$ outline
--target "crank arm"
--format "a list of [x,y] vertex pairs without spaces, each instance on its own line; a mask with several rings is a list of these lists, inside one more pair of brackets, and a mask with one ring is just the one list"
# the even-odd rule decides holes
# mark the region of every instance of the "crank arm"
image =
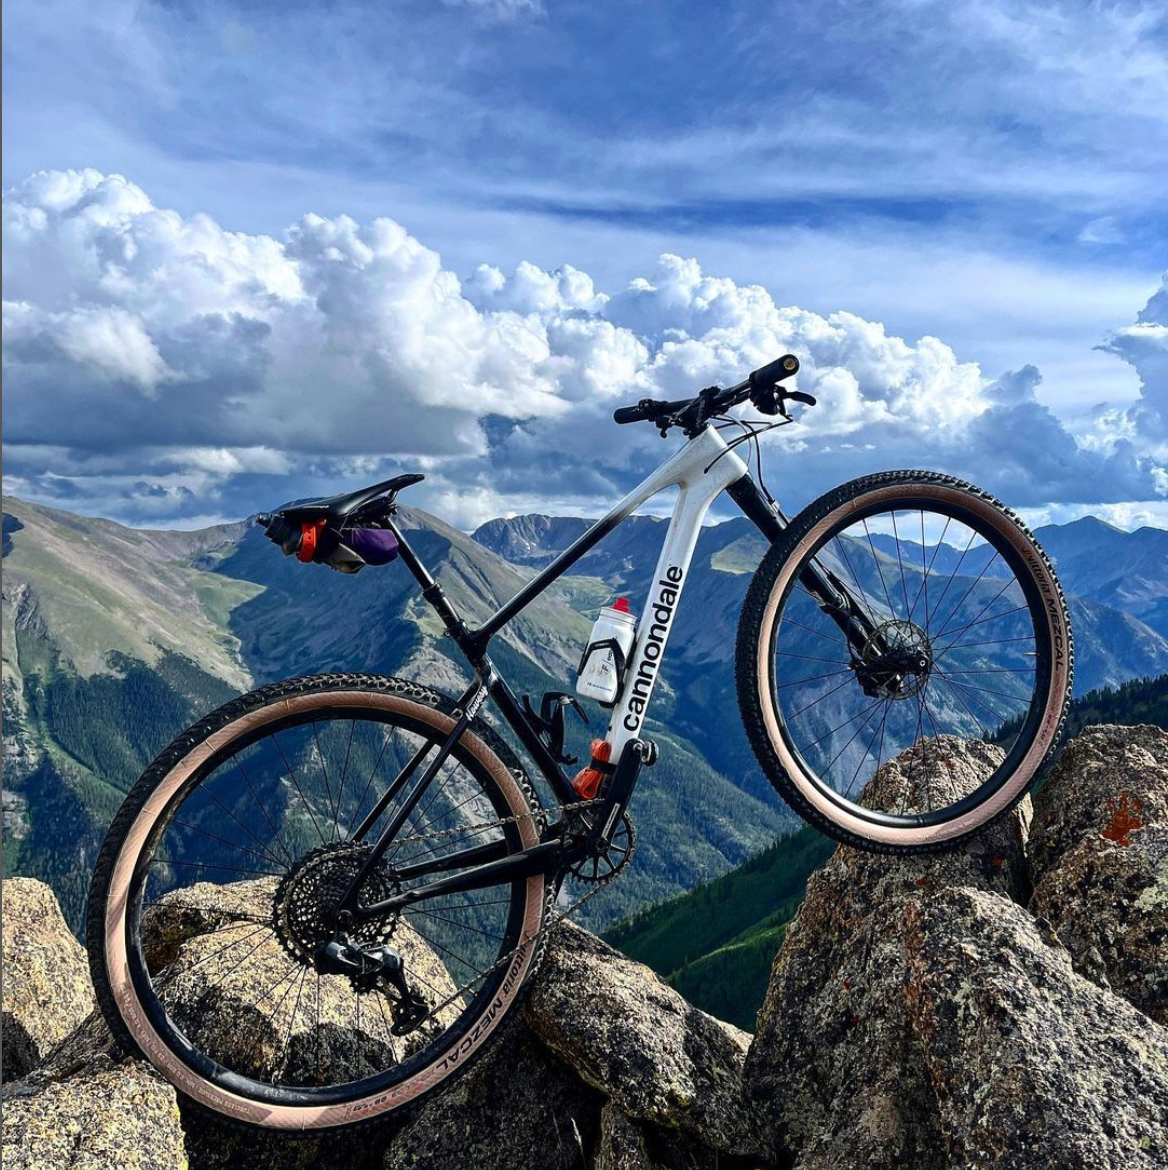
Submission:
[[624,811],[630,800],[649,747],[643,740],[635,739],[627,742],[623,749],[615,771],[595,813],[589,808],[589,816],[594,818],[591,829],[585,839],[585,853],[600,853],[607,847]]

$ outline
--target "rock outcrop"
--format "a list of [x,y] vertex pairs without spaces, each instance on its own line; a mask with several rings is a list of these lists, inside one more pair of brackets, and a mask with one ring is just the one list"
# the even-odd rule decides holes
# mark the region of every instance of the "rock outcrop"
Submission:
[[1157,1022],[1168,1025],[1168,783],[1168,735],[1154,727],[1097,727],[1082,734],[1068,747],[1036,801],[1037,815],[1029,850],[1036,884],[1031,909],[1050,923],[1081,974],[1121,996]]
[[164,1170],[187,1170],[188,1162],[174,1091],[142,1062],[115,1062],[106,1057],[60,1080],[46,1079],[32,1086],[17,1082],[5,1091],[3,1106],[3,1164],[6,1170]]
[[[121,1057],[97,1015],[86,1021],[20,1081],[5,1086],[4,1164],[30,1170],[51,1166],[215,1170],[436,1170],[454,1165],[483,1170],[747,1170],[880,1170],[1062,1170],[1159,1167],[1168,1151],[1168,1033],[1165,1029],[1165,826],[1168,822],[1168,734],[1149,728],[1096,728],[1070,746],[1030,810],[1028,802],[965,848],[941,855],[893,859],[840,847],[814,878],[778,955],[754,1038],[697,1010],[649,971],[572,924],[557,928],[527,1000],[466,1077],[383,1128],[297,1141],[232,1128],[188,1107],[146,1065]],[[271,890],[257,882],[187,888],[151,909],[144,933],[146,955],[175,1013],[191,1012],[209,985],[216,952],[263,919]],[[1001,758],[995,746],[944,741],[931,745],[928,770],[908,755],[883,767],[865,797],[920,807],[935,794],[970,790]],[[259,1071],[270,1071],[277,1052],[252,1004],[255,988],[243,980],[231,989],[225,1045],[245,1041]],[[354,1031],[340,988],[322,995],[322,1018],[339,1037]],[[406,932],[397,939],[433,983],[446,974],[424,942]],[[281,1027],[296,1034],[294,1013]]]
[[[118,1051],[94,1007],[94,997],[84,950],[69,932],[51,890],[39,882],[18,878],[3,882],[4,1064],[2,1163],[9,1170],[186,1170],[188,1162],[175,1092],[147,1063],[128,1059]],[[9,1080],[10,1070],[24,1079]]]
[[[1042,788],[1029,839],[1025,806],[962,850],[933,857],[893,859],[840,848],[814,878],[777,958],[747,1065],[746,1086],[767,1131],[771,1151],[789,1150],[798,1170],[897,1167],[1121,1168],[1161,1166],[1168,1146],[1168,1033],[1129,1003],[1078,974],[1057,928],[1027,908],[1036,876],[1035,908],[1049,915],[1058,867],[1078,850],[1091,856],[1095,867],[1075,867],[1076,893],[1064,899],[1063,927],[1090,919],[1097,893],[1103,905],[1090,939],[1116,941],[1106,949],[1115,970],[1134,921],[1147,945],[1132,963],[1131,985],[1146,987],[1133,973],[1164,938],[1165,914],[1149,897],[1146,915],[1133,904],[1155,886],[1156,829],[1153,817],[1139,827],[1127,822],[1127,846],[1108,840],[1115,821],[1103,812],[1131,792],[1142,808],[1157,810],[1168,795],[1168,734],[1149,728],[1104,728],[1081,738]],[[997,749],[954,742],[925,783],[969,790]],[[909,791],[904,758],[885,767],[872,783],[918,807],[923,793]],[[1143,867],[1129,903],[1110,890],[1115,873],[1127,874],[1122,849],[1135,849]]]
[[384,1170],[405,1166],[426,1170],[460,1163],[485,1168],[528,1166],[564,1170],[603,1166],[639,1168],[731,1165],[735,1155],[762,1155],[760,1136],[743,1091],[742,1072],[750,1036],[695,1009],[644,966],[630,961],[581,928],[566,922],[556,930],[531,993],[517,1019],[484,1060],[449,1092],[424,1106],[417,1118],[386,1144]]
[[45,884],[29,878],[12,878],[3,883],[3,994],[2,1037],[5,1081],[26,1075],[94,1009],[94,999],[84,950],[69,931],[52,891]]

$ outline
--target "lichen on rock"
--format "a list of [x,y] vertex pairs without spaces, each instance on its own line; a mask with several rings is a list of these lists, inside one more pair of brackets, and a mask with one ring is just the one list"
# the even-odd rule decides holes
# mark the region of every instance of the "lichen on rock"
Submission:
[[69,930],[50,887],[34,879],[17,877],[3,881],[2,961],[3,965],[3,1008],[2,1027],[5,1081],[25,1075],[93,1010],[94,1000],[85,952]]
[[1168,1152],[1168,1033],[1125,1002],[1076,974],[1066,950],[1051,946],[1037,922],[1020,907],[986,891],[957,887],[906,905],[904,930],[909,970],[905,991],[909,1022],[923,1058],[946,1155],[952,1165],[1078,1168],[1097,1170],[1153,1170]]
[[628,959],[576,925],[565,923],[559,927],[523,1013],[537,1035],[588,1083],[612,1099],[628,1116],[686,1132],[712,1149],[741,1154],[758,1153],[761,1140],[742,1091],[742,1073],[749,1035],[696,1009],[646,967]]
[[1160,1024],[1168,1024],[1168,734],[1157,727],[1097,727],[1085,732],[1068,747],[1037,797],[1031,853],[1035,877],[1032,911],[1047,921],[1073,956],[1078,971],[1128,1000]]
[[[1032,824],[1028,802],[955,852],[894,858],[840,846],[817,874],[776,958],[754,1038],[697,1010],[654,974],[571,923],[555,927],[523,1008],[509,1018],[464,1077],[381,1125],[299,1139],[241,1129],[188,1105],[144,1063],[124,1057],[96,1012],[5,1091],[4,1164],[22,1170],[127,1168],[217,1170],[435,1170],[453,1165],[482,1170],[705,1170],[717,1166],[744,1170],[1153,1170],[1168,1151],[1168,1033],[1162,1026],[1167,968],[1165,829],[1168,824],[1168,735],[1153,728],[1105,728],[1085,732],[1067,751],[1039,794]],[[400,1039],[354,1018],[352,989],[332,976],[320,979],[320,1023],[296,1009],[295,966],[270,930],[271,882],[184,887],[148,909],[143,948],[166,1003],[190,1033],[259,1075],[314,1079],[324,1058],[371,1069],[409,1054]],[[913,809],[970,790],[1003,758],[995,745],[942,738],[881,767],[861,799]],[[437,956],[403,924],[394,940],[432,987],[455,990]],[[249,975],[228,978],[236,948],[246,943],[256,957]],[[13,961],[28,968],[30,929],[17,935]],[[211,1035],[205,1006],[213,996],[221,1026]]]

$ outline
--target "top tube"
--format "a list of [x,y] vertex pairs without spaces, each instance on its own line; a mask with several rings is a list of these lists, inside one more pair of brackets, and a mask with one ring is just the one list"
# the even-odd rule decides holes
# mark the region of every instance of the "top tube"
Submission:
[[703,516],[709,505],[723,489],[747,474],[747,466],[715,429],[708,428],[689,441],[583,534],[471,635],[483,645],[556,580],[566,572],[641,505],[664,490],[677,486],[695,491],[703,486],[709,490]]

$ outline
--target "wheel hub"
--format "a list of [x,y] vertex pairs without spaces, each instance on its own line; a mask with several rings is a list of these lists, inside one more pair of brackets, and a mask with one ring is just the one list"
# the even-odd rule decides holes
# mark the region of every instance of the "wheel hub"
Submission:
[[933,653],[930,640],[924,630],[910,620],[891,619],[878,626],[869,637],[854,668],[864,692],[873,697],[902,700],[914,697],[921,692],[929,679],[933,664]]
[[[274,931],[287,952],[305,965],[319,966],[322,950],[342,928],[355,946],[367,948],[386,945],[392,937],[399,918],[396,913],[357,922],[338,912],[338,905],[370,853],[370,846],[340,841],[306,853],[281,881],[276,891],[273,907]],[[401,887],[390,868],[380,863],[370,871],[362,887],[362,901],[380,902],[400,892]]]

